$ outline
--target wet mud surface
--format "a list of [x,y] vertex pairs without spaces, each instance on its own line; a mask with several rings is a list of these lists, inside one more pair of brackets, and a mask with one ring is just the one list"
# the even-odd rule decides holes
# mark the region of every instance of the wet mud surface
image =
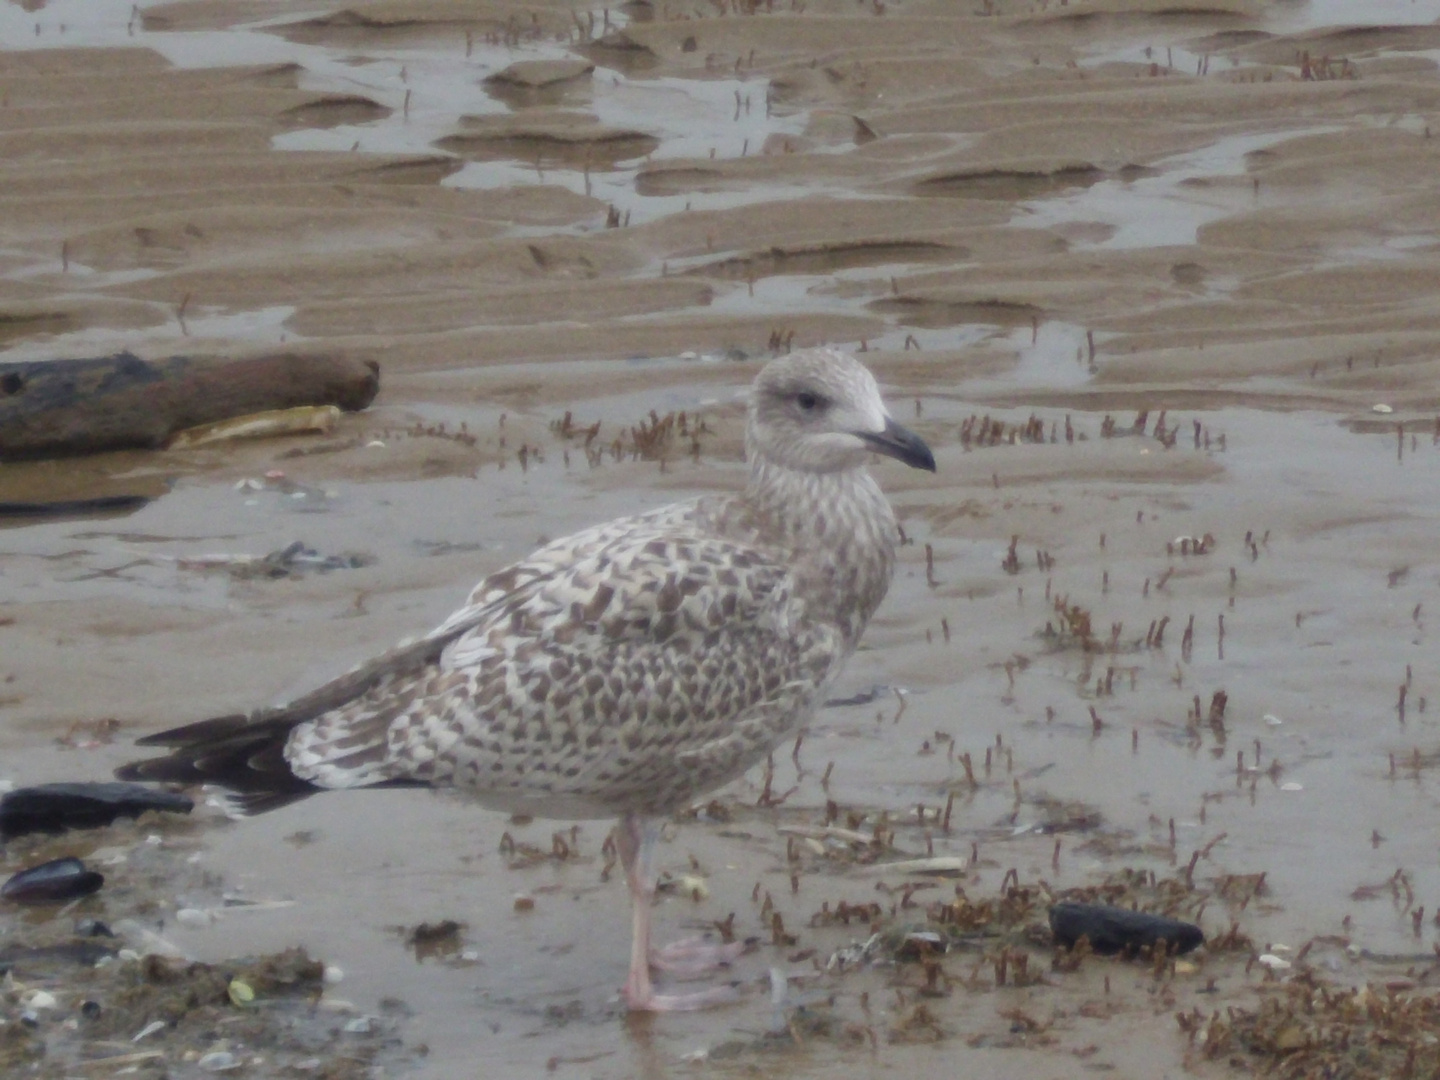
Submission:
[[[936,448],[936,476],[876,465],[907,532],[895,585],[837,693],[797,745],[665,828],[657,933],[755,939],[731,972],[743,1002],[702,1015],[626,1018],[618,1004],[629,935],[623,883],[606,870],[606,823],[516,822],[429,791],[337,792],[243,822],[203,792],[193,815],[6,844],[0,874],[74,854],[107,880],[72,908],[0,906],[0,957],[21,955],[0,995],[0,1063],[40,1075],[474,1075],[476,1060],[514,1076],[1120,1075],[1425,1075],[1433,1068],[1437,805],[1440,417],[1440,205],[1434,197],[1440,110],[1440,5],[1426,2],[851,2],[552,4],[377,2],[314,8],[234,0],[0,3],[0,360],[304,348],[380,362],[381,397],[327,435],[0,466],[0,503],[145,495],[151,502],[115,516],[0,522],[0,783],[106,779],[144,733],[289,697],[446,616],[476,579],[574,527],[740,482],[741,393],[773,352],[829,341],[863,353],[900,417]],[[1200,923],[1208,945],[1181,958],[1057,955],[1045,928],[1053,900],[1120,904]]]

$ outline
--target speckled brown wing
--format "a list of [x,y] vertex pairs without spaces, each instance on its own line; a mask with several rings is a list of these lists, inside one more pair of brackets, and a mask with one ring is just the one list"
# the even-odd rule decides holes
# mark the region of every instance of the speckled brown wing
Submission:
[[323,787],[344,787],[396,780],[461,786],[497,807],[520,810],[532,804],[549,816],[607,816],[622,811],[663,812],[743,771],[806,717],[845,649],[836,629],[807,621],[786,562],[763,546],[719,537],[672,513],[614,523],[566,539],[482,583],[471,596],[479,604],[458,613],[435,633],[453,636],[434,664],[375,684],[364,695],[294,728],[284,753],[296,775]]

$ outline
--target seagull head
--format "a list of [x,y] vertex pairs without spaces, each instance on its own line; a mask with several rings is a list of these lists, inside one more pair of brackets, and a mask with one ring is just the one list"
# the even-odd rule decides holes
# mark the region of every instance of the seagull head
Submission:
[[823,473],[854,469],[864,465],[870,452],[892,457],[912,467],[933,472],[937,468],[930,448],[916,435],[896,422],[888,413],[873,374],[854,357],[833,348],[814,348],[786,355],[767,364],[757,376],[751,391],[746,441],[749,455],[794,470]]

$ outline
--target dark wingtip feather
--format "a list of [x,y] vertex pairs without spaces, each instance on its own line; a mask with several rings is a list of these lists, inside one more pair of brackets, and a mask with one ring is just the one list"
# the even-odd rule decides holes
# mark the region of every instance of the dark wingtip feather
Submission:
[[149,735],[135,741],[138,746],[155,746],[176,747],[193,746],[231,735],[249,724],[250,718],[243,714],[231,714],[188,724]]
[[171,747],[170,755],[128,763],[115,770],[118,778],[131,781],[169,782],[190,785],[211,783],[234,791],[238,808],[248,815],[274,809],[315,793],[319,788],[293,774],[283,753],[294,719],[252,721],[244,716],[225,716],[202,721],[139,739],[138,745]]
[[[418,671],[436,662],[445,646],[475,625],[475,619],[454,623],[447,631],[389,651],[289,704],[249,715],[231,714],[181,726],[138,739],[137,746],[169,748],[168,756],[125,764],[115,773],[119,778],[135,781],[162,781],[189,785],[211,783],[232,790],[237,807],[249,814],[268,811],[303,798],[322,789],[294,775],[283,753],[291,731],[298,725],[359,698],[385,679]],[[386,783],[371,786],[400,786]]]

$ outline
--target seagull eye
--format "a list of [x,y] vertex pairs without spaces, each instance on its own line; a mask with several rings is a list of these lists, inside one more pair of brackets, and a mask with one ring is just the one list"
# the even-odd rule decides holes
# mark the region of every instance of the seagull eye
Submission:
[[796,399],[797,403],[802,410],[808,412],[814,411],[819,405],[819,399],[816,394],[808,392],[802,392],[797,395]]

